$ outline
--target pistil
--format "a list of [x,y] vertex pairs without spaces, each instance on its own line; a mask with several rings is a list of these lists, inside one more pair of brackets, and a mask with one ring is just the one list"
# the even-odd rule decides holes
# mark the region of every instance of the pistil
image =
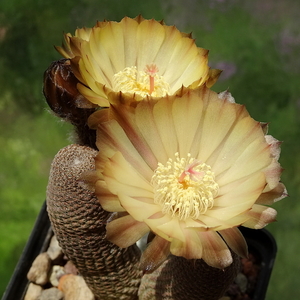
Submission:
[[151,64],[146,66],[143,70],[138,71],[136,66],[128,67],[121,71],[113,75],[113,89],[118,92],[119,91],[126,93],[137,94],[143,97],[150,95],[153,97],[163,97],[170,93],[170,86],[166,81],[163,76],[158,75],[158,68],[155,64]]
[[149,95],[151,95],[154,90],[155,75],[159,70],[155,64],[150,64],[152,65],[146,65],[145,72],[145,73],[149,75],[149,81],[150,85],[149,90]]

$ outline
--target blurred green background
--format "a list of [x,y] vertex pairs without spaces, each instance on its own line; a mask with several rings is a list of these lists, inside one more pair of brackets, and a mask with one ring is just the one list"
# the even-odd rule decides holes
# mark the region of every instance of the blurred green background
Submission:
[[50,164],[53,157],[60,148],[71,143],[71,128],[50,114],[45,103],[42,93],[42,80],[44,71],[52,61],[61,58],[52,46],[61,44],[63,31],[73,33],[76,27],[93,26],[96,21],[105,19],[118,21],[126,15],[132,17],[141,14],[146,18],[164,19],[168,25],[175,25],[183,32],[193,32],[197,45],[210,50],[210,66],[224,70],[218,82],[212,89],[219,92],[229,87],[237,102],[245,104],[254,118],[260,121],[270,122],[270,133],[283,142],[281,161],[284,171],[282,178],[288,189],[290,197],[274,205],[278,212],[278,222],[267,226],[278,242],[278,253],[267,295],[268,300],[299,299],[299,289],[300,257],[298,253],[300,246],[299,230],[300,226],[300,206],[298,198],[300,194],[300,54],[300,1],[286,0],[201,0],[166,0],[162,1],[102,0],[1,0],[0,5],[0,280],[0,294],[3,293],[33,226],[45,197],[45,192]]

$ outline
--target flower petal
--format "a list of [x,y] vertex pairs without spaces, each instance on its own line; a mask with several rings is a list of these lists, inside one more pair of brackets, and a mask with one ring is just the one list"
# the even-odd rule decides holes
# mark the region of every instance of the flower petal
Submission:
[[158,231],[159,230],[170,237],[171,238],[177,239],[182,241],[184,242],[186,238],[185,238],[182,227],[183,226],[183,222],[181,220],[181,222],[176,218],[172,218],[170,221],[163,224],[157,226]]
[[237,254],[242,257],[246,258],[248,255],[248,249],[247,244],[243,236],[238,228],[234,227],[235,228],[229,228],[224,230],[218,231],[221,235],[227,244],[230,248],[232,250]]
[[151,229],[154,233],[169,241],[173,240],[171,239],[173,238],[158,228],[159,226],[167,223],[171,221],[172,219],[172,217],[170,215],[166,214],[165,215],[161,213],[159,214],[158,212],[157,216],[150,216],[152,217],[144,220],[144,221]]
[[[238,105],[233,105],[227,101],[219,99],[218,95],[208,92],[206,97],[210,99],[209,100],[203,111],[201,126],[201,130],[199,133],[199,147],[200,151],[199,155],[199,159],[206,161],[210,163],[209,159],[211,155],[215,153],[214,157],[222,148],[220,147],[224,144],[224,140],[227,139],[233,128],[237,122],[245,117],[245,110],[242,106]],[[214,135],[214,139],[210,138]]]
[[199,232],[198,234],[201,242],[203,246],[203,252],[202,259],[210,266],[218,268],[223,269],[227,267],[231,264],[233,260],[230,251],[225,243],[222,239],[219,234],[213,231],[207,231],[203,232]]
[[268,224],[272,222],[276,221],[276,217],[277,213],[275,209],[273,209],[273,208],[255,204],[256,205],[253,205],[252,209],[246,213],[245,214],[249,219],[241,225],[249,228],[260,229],[264,227]]
[[[259,172],[253,175],[245,178],[245,177],[220,187],[219,192],[219,196],[214,199],[214,207],[225,207],[238,205],[244,203],[250,208],[255,202],[261,193],[265,186],[265,177],[263,172]],[[243,212],[246,209],[242,209]]]
[[138,200],[132,197],[128,196],[123,193],[118,193],[118,195],[121,205],[125,208],[127,212],[131,215],[137,220],[141,222],[146,220],[148,218],[160,211],[161,209],[159,205],[153,203],[148,203],[144,201]]
[[118,197],[110,192],[107,187],[107,184],[102,180],[98,180],[96,183],[95,189],[95,193],[98,198],[101,205],[104,210],[112,212],[121,212],[126,210],[121,206],[121,205]]
[[144,222],[139,222],[134,219],[130,215],[126,215],[126,216],[116,219],[108,223],[106,227],[107,233],[106,237],[110,241],[118,246],[122,248],[126,248],[132,245],[145,235],[145,234],[149,232],[149,228]]
[[277,186],[271,190],[270,190],[267,192],[263,192],[259,197],[255,203],[258,204],[270,205],[288,196],[287,191],[283,183],[279,182]]
[[282,174],[282,169],[278,161],[274,160],[273,160],[271,164],[265,169],[266,180],[268,185],[267,185],[265,190],[266,192],[273,189],[278,185],[280,178],[281,172]]
[[159,236],[155,236],[148,246],[142,254],[140,262],[140,267],[144,272],[145,273],[149,273],[153,271],[157,268],[165,261],[168,256],[170,252],[170,242]]
[[235,126],[231,133],[227,138],[223,148],[215,161],[211,163],[212,169],[214,170],[218,184],[223,185],[256,172],[264,169],[271,163],[269,147],[265,141],[260,124],[250,118],[244,118],[239,122]]
[[170,250],[172,254],[177,256],[181,256],[187,259],[201,259],[202,257],[202,244],[198,234],[195,230],[191,229],[185,229],[184,232],[185,240],[183,241],[176,239],[172,239]]
[[[188,93],[181,98],[175,98],[172,107],[172,112],[177,140],[181,142],[178,143],[178,151],[181,156],[186,156],[189,152],[194,157],[198,154],[199,148],[192,147],[192,143],[194,142],[195,136],[201,127],[201,117],[203,109],[203,101],[195,101],[195,100],[192,94]],[[204,94],[204,92],[201,93]]]
[[110,122],[106,123],[102,123],[98,126],[97,141],[96,143],[99,150],[100,149],[99,153],[96,159],[97,169],[101,170],[106,162],[108,158],[112,157],[117,151],[120,151],[124,157],[132,167],[136,170],[146,179],[150,182],[153,172],[150,167],[148,163],[152,164],[156,163],[157,164],[156,160],[152,162],[152,158],[148,153],[148,161],[146,161],[142,155],[148,151],[144,147],[144,141],[141,139],[137,139],[136,143],[138,143],[141,149],[137,149],[131,142],[124,131],[120,126],[115,120],[111,120]]
[[[105,166],[103,171],[103,175],[105,180],[115,180],[117,184],[128,186],[128,188],[135,188],[131,190],[131,196],[153,197],[153,189],[149,182],[138,173],[136,169],[132,167],[120,152],[116,152],[109,160]],[[116,194],[122,191],[117,187],[117,190],[113,191]],[[111,183],[109,185],[111,188]]]

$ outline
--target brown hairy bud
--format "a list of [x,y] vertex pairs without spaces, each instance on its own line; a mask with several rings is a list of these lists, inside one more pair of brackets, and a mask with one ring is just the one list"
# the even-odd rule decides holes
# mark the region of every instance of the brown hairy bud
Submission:
[[44,74],[44,86],[43,91],[47,102],[52,111],[59,117],[71,123],[76,126],[76,132],[78,137],[76,142],[80,144],[87,145],[93,148],[96,148],[95,144],[96,136],[95,131],[90,129],[87,124],[87,119],[92,113],[96,111],[96,106],[91,103],[80,94],[77,89],[78,80],[73,73],[69,59],[62,59],[52,63]]
[[44,85],[43,92],[49,106],[54,113],[61,118],[65,119],[75,125],[85,123],[90,114],[95,111],[95,106],[82,96],[77,89],[78,80],[73,73],[69,59],[62,59],[52,63],[44,74]]

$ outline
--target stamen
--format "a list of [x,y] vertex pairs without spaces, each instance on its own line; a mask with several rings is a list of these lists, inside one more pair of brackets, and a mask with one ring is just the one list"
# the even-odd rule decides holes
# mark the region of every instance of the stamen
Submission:
[[165,81],[164,77],[157,74],[158,70],[157,66],[154,64],[150,64],[152,65],[147,65],[145,69],[138,71],[136,66],[128,67],[121,71],[113,75],[113,87],[114,91],[121,91],[124,93],[138,94],[144,97],[151,94],[152,97],[163,97],[170,92],[170,85]]
[[188,218],[196,219],[214,206],[214,199],[218,193],[219,187],[214,178],[214,174],[210,166],[194,158],[192,158],[189,152],[186,157],[179,157],[179,153],[175,153],[175,159],[169,158],[165,165],[158,163],[158,167],[155,171],[151,181],[154,189],[154,202],[161,205],[163,213],[169,214],[173,217],[177,217],[181,220],[184,220]]
[[154,90],[154,78],[155,74],[159,71],[158,67],[154,64],[150,64],[152,65],[146,65],[145,72],[145,73],[149,75],[149,80],[150,84],[149,91],[149,95],[151,95]]

